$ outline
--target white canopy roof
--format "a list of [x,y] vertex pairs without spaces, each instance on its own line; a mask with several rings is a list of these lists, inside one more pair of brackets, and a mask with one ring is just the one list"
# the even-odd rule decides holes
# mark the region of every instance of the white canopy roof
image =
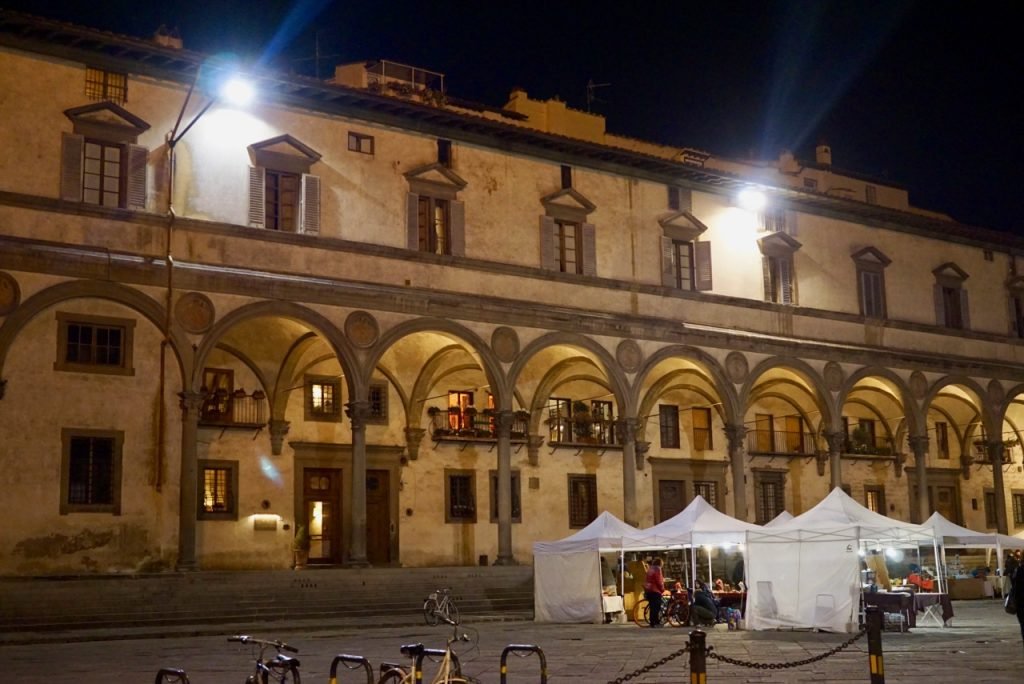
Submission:
[[627,548],[662,548],[668,546],[686,546],[710,544],[744,543],[747,531],[761,529],[758,525],[739,520],[717,510],[698,494],[685,509],[671,518],[649,528],[630,535],[625,542]]
[[533,546],[534,554],[568,553],[583,551],[590,549],[596,550],[601,549],[618,550],[623,548],[623,537],[634,537],[640,533],[638,529],[626,523],[609,512],[605,511],[583,529],[561,540],[549,542],[535,542]]
[[935,512],[921,527],[932,529],[936,537],[938,537],[945,547],[984,548],[1024,548],[1024,539],[995,533],[981,532],[974,531],[956,524],[944,517],[939,512]]
[[832,540],[871,541],[879,543],[905,543],[932,542],[935,536],[933,531],[922,526],[896,520],[870,510],[858,503],[838,487],[813,508],[785,523],[759,528],[750,534],[750,540],[788,542],[797,541]]
[[774,518],[770,521],[764,524],[764,527],[774,527],[785,523],[793,519],[795,517],[792,514],[785,510],[780,513]]

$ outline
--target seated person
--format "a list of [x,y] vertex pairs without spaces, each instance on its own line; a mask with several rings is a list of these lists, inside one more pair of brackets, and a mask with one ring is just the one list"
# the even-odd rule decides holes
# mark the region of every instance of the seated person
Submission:
[[718,608],[712,593],[705,583],[700,582],[697,590],[694,594],[693,606],[691,612],[693,616],[693,621],[695,625],[713,625],[717,622]]

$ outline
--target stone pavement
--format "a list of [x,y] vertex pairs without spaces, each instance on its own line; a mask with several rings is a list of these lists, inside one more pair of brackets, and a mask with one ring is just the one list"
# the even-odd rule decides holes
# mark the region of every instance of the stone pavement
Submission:
[[[280,638],[299,648],[303,682],[327,682],[329,663],[335,654],[343,652],[364,655],[376,666],[383,660],[400,661],[399,644],[421,641],[430,646],[443,646],[448,628],[370,619],[348,620],[334,624],[298,620],[254,625],[203,625],[160,630],[86,630],[54,634],[0,634],[0,680],[20,684],[79,684],[93,682],[151,683],[160,666],[186,668],[193,684],[216,684],[243,680],[248,664],[248,647],[227,643],[225,636],[243,632],[267,638]],[[499,654],[507,643],[536,643],[546,651],[551,682],[605,683],[660,659],[686,645],[688,629],[642,629],[632,625],[543,625],[496,616],[476,617],[463,630],[478,638],[477,649],[463,655],[465,671],[489,684],[499,682]],[[955,616],[952,628],[919,627],[910,633],[884,633],[886,681],[937,684],[948,682],[1024,682],[1024,649],[1015,617],[1005,614],[998,600],[954,602]],[[821,653],[844,641],[848,636],[805,632],[732,632],[713,630],[707,639],[717,652],[730,657],[767,663],[797,660]],[[723,682],[865,682],[869,681],[865,639],[861,639],[846,651],[810,665],[788,670],[750,669],[709,661],[707,684]],[[686,655],[631,681],[644,683],[689,681]],[[539,681],[536,659],[510,659],[509,683]],[[339,684],[366,681],[353,675],[339,678]]]

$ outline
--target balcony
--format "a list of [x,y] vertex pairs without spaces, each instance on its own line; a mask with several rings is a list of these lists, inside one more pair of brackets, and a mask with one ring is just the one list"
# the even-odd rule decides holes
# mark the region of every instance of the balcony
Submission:
[[[457,407],[451,407],[446,410],[432,407],[428,411],[430,423],[430,432],[434,441],[474,441],[493,442],[498,439],[497,422],[493,411],[489,410],[479,413],[474,409],[461,410]],[[529,413],[525,411],[515,411],[511,428],[511,438],[513,442],[526,442],[529,426]]]
[[605,447],[620,447],[614,419],[592,417],[587,414],[577,414],[572,417],[556,416],[549,418],[547,422],[549,429],[548,444],[553,445],[577,446],[594,445]]
[[221,389],[207,394],[200,412],[199,426],[230,428],[261,428],[267,424],[267,405],[265,392],[257,390],[250,394],[241,389],[231,392]]
[[843,447],[843,454],[847,456],[890,457],[895,453],[890,439],[882,436],[860,436],[855,433],[851,437],[846,440]]

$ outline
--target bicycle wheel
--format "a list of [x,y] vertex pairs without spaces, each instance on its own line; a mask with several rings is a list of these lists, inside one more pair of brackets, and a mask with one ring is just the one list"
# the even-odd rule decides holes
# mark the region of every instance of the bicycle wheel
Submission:
[[424,617],[426,624],[433,626],[438,625],[440,620],[437,614],[438,606],[436,599],[429,598],[424,602],[423,609]]
[[300,684],[300,675],[297,668],[278,663],[270,662],[263,676],[263,684]]
[[442,611],[450,621],[457,625],[460,623],[460,615],[457,607],[453,601],[449,600],[444,605]]
[[689,621],[689,606],[687,602],[683,601],[672,601],[666,610],[668,623],[674,627],[679,627],[687,625]]
[[639,626],[648,626],[649,624],[648,616],[649,606],[647,599],[640,599],[634,606],[632,616],[633,621]]
[[400,668],[392,668],[383,673],[377,681],[377,684],[404,684],[411,681],[411,675]]

